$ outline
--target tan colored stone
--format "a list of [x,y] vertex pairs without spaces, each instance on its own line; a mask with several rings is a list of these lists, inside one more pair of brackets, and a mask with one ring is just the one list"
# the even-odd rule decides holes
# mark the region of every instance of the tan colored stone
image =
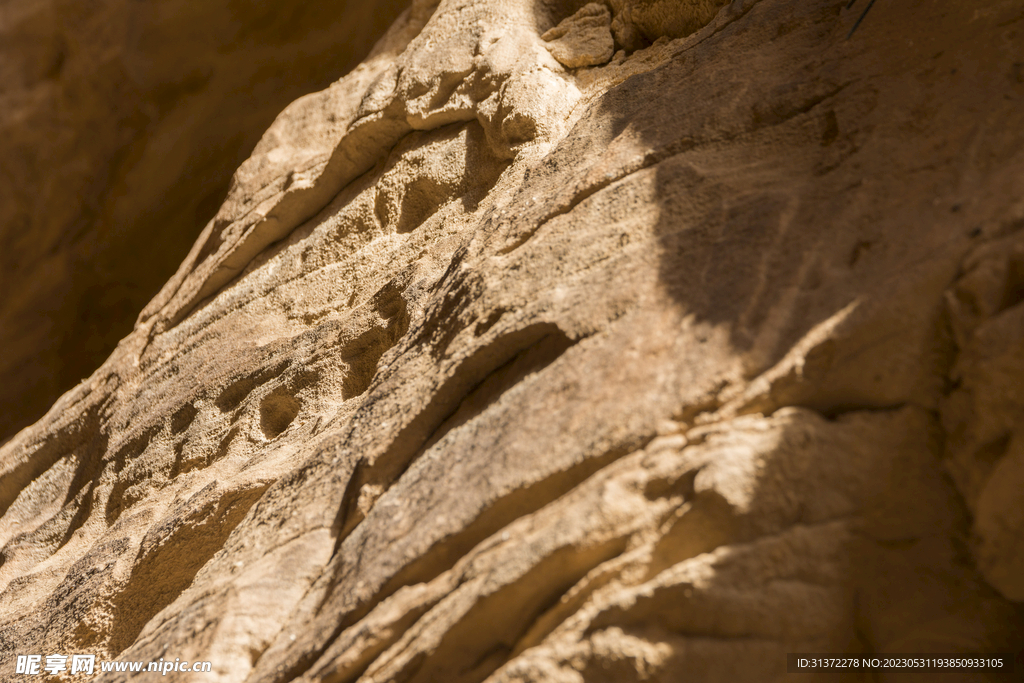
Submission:
[[[322,88],[356,66],[404,8],[404,0],[347,3],[234,0],[139,2],[132,0],[96,0],[87,4],[52,0],[3,0],[0,4],[0,293],[0,444],[42,416],[53,402],[98,367],[132,328],[138,313],[173,273],[224,198],[232,175],[282,108],[297,97]],[[307,128],[304,145],[314,147],[317,134]]]
[[[787,652],[1017,652],[1024,648],[1019,588],[1019,309],[1017,250],[1023,224],[1024,116],[1014,40],[1024,27],[1017,9],[995,0],[926,13],[911,5],[879,5],[851,42],[844,39],[856,15],[832,0],[745,1],[721,9],[679,1],[669,22],[605,64],[566,71],[541,36],[581,9],[578,3],[446,1],[413,5],[363,65],[334,85],[286,108],[239,171],[227,199],[178,271],[104,365],[0,451],[0,662],[22,651],[87,651],[128,661],[209,660],[215,672],[180,680],[419,682],[783,681]],[[1008,672],[956,671],[929,680],[1009,681]]]
[[605,5],[598,3],[590,3],[543,34],[541,38],[548,43],[547,48],[562,65],[571,68],[597,65],[607,63],[612,57],[614,50],[614,41],[610,30],[611,14]]
[[974,537],[980,567],[988,580],[1006,596],[1019,601],[1024,600],[1024,449],[1024,389],[1020,386],[1024,373],[1024,240],[1017,232],[977,248],[968,256],[962,273],[946,297],[959,354],[949,376],[955,388],[942,403],[942,415],[948,436],[946,446],[951,471],[974,516]]

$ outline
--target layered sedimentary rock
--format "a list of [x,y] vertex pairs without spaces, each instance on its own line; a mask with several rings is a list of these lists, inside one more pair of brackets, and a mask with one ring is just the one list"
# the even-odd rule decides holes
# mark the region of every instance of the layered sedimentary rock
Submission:
[[[415,1],[362,65],[334,84],[287,107],[236,173],[227,198],[178,270],[106,363],[0,451],[0,662],[24,652],[89,652],[126,661],[209,660],[215,669],[194,681],[766,681],[786,678],[786,652],[1017,652],[1022,650],[1024,440],[1024,129],[1023,16],[1017,3],[991,0],[935,8],[925,1],[879,5],[848,41],[858,11],[837,0],[635,1],[611,2]],[[1011,680],[1012,672],[953,672],[944,680]]]
[[169,0],[155,4],[130,0],[94,0],[87,3],[52,0],[3,0],[0,4],[0,292],[0,444],[43,415],[60,395],[90,375],[131,329],[139,311],[170,277],[226,194],[230,178],[281,109],[297,97],[322,88],[358,63],[404,8],[405,0],[381,0],[373,3],[224,1]]

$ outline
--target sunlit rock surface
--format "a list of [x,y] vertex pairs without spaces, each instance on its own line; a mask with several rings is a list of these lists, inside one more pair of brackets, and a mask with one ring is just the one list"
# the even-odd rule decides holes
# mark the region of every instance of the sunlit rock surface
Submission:
[[39,418],[60,395],[90,375],[131,329],[139,311],[170,277],[224,197],[232,174],[280,111],[295,98],[324,87],[360,62],[405,6],[405,0],[339,3],[328,0],[165,0],[155,3],[132,0],[0,0],[0,293],[0,444]]
[[[213,662],[214,672],[180,680],[382,682],[781,681],[788,652],[1018,652],[1024,649],[1024,392],[1024,16],[1014,2],[879,3],[850,40],[845,39],[861,10],[836,0],[549,2],[414,2],[359,68],[286,108],[236,173],[225,201],[180,267],[106,363],[0,451],[0,662],[24,652],[90,652],[131,662],[169,657]],[[929,680],[1012,680],[1013,673],[956,671]]]

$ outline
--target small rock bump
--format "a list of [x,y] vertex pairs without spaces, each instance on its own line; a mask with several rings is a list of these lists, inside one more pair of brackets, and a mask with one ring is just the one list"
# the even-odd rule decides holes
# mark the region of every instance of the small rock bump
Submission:
[[607,63],[612,57],[615,46],[611,31],[611,15],[607,7],[598,3],[590,3],[543,34],[541,38],[548,43],[547,48],[559,63],[569,68],[576,68]]

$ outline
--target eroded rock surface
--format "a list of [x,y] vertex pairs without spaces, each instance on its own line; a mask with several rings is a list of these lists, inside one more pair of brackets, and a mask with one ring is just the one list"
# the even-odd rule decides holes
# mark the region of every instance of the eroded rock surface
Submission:
[[611,30],[611,13],[605,5],[598,3],[590,3],[542,35],[542,39],[548,43],[547,48],[562,65],[571,68],[604,64],[608,62],[613,55],[615,46]]
[[[845,0],[582,3],[415,1],[365,63],[326,90],[304,97],[283,112],[236,174],[227,199],[177,272],[104,365],[0,451],[0,662],[26,651],[91,652],[124,660],[210,660],[216,670],[194,681],[782,681],[788,652],[1016,652],[1024,650],[1022,507],[1024,133],[1023,16],[1016,3],[988,0],[930,11],[928,3],[879,4],[851,41]],[[936,680],[1011,680],[1012,673],[956,672]],[[594,55],[609,31],[615,52],[571,62],[566,55]]]
[[97,0],[85,3],[50,0],[1,0],[0,5],[0,292],[0,444],[41,417],[60,395],[90,375],[132,328],[138,313],[170,277],[224,197],[232,174],[280,111],[295,98],[323,87],[360,62],[405,6],[405,0],[362,2],[232,0],[143,2],[132,0]]

